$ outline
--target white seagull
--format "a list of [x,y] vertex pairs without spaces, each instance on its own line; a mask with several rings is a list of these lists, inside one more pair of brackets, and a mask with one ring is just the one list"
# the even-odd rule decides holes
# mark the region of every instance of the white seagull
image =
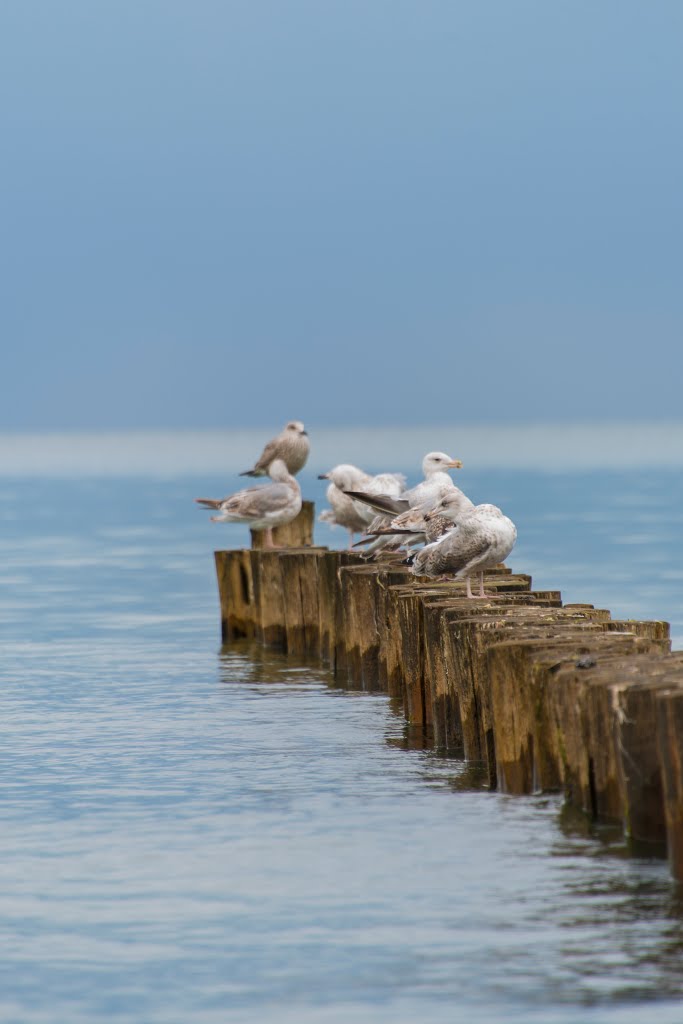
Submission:
[[457,488],[448,474],[447,469],[462,467],[462,462],[442,452],[430,452],[423,459],[422,467],[425,479],[413,488],[402,492],[397,500],[387,495],[370,495],[367,490],[350,492],[356,500],[364,502],[377,511],[384,515],[384,519],[376,518],[370,525],[368,533],[377,538],[367,549],[364,557],[369,557],[377,551],[401,546],[401,537],[411,535],[414,544],[425,540],[435,540],[444,524],[435,523],[428,525],[423,518],[445,494],[456,495],[464,511],[469,510],[475,506],[466,495]]
[[384,473],[373,477],[354,465],[348,464],[341,464],[326,473],[320,474],[318,478],[331,481],[325,494],[332,509],[322,511],[318,521],[341,526],[348,530],[350,535],[349,548],[353,545],[354,534],[365,530],[374,517],[373,511],[365,504],[351,498],[347,492],[354,489],[363,488],[364,493],[373,494],[379,493],[397,497],[405,486],[405,477],[401,474]]
[[442,452],[430,452],[423,458],[422,467],[425,479],[414,487],[401,493],[398,499],[386,494],[372,494],[359,490],[349,490],[348,493],[354,498],[374,508],[377,512],[388,513],[394,516],[428,502],[436,502],[449,490],[455,487],[446,470],[452,468],[462,468],[462,462]]

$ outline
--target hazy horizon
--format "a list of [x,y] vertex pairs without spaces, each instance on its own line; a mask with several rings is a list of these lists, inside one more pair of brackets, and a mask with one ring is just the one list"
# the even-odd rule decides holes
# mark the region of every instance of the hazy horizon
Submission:
[[[683,420],[664,424],[646,423],[511,425],[474,426],[465,424],[371,427],[322,428],[309,425],[311,454],[302,476],[312,476],[342,462],[352,462],[369,471],[403,470],[419,478],[421,459],[428,450],[444,450],[463,461],[465,472],[495,468],[566,472],[633,469],[635,480],[638,473],[650,469],[678,469],[683,467]],[[266,428],[224,430],[189,430],[22,432],[0,433],[0,478],[23,477],[134,476],[162,477],[236,474],[251,466],[274,430]]]

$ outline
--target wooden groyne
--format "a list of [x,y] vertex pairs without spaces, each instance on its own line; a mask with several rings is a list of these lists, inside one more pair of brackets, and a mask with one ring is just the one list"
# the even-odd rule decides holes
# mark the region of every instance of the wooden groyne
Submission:
[[322,662],[352,686],[385,692],[401,702],[408,722],[429,732],[436,745],[486,765],[490,786],[511,794],[562,790],[568,801],[597,820],[622,822],[625,835],[635,844],[666,844],[674,878],[683,880],[683,652],[671,653],[667,622],[613,620],[609,611],[586,604],[563,605],[559,591],[533,589],[531,577],[500,567],[486,574],[485,585],[490,598],[467,600],[464,583],[429,581],[414,577],[395,555],[367,564],[355,553],[310,546],[276,549],[228,550],[215,552],[224,642],[244,637]]

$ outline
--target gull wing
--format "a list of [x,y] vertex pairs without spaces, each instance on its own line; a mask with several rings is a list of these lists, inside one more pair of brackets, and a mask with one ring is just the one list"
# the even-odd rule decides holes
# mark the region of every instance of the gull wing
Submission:
[[387,495],[374,495],[363,492],[350,490],[343,492],[349,496],[369,506],[379,512],[389,513],[395,515],[408,510],[409,506],[408,501],[402,498],[393,498]]

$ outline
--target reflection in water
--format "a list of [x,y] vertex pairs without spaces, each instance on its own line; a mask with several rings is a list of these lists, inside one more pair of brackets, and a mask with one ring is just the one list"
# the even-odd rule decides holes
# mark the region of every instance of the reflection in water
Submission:
[[293,659],[284,652],[274,648],[268,648],[251,640],[235,640],[221,647],[219,655],[220,679],[225,683],[250,684],[254,685],[269,684],[284,686],[291,684],[317,688],[326,685],[331,687],[336,685],[333,673],[328,671],[314,659],[297,658]]
[[[635,1014],[618,1019],[639,1021],[637,1006],[656,1000],[658,1019],[673,1021],[666,1001],[683,998],[683,890],[670,881],[660,848],[647,847],[647,857],[636,857],[618,825],[598,824],[554,795],[519,798],[489,792],[486,766],[435,751],[429,729],[406,726],[400,704],[386,699],[385,746],[407,760],[401,770],[419,784],[416,794],[422,803],[435,793],[452,793],[452,803],[439,809],[446,821],[451,816],[459,838],[452,837],[443,855],[459,872],[475,853],[484,873],[474,872],[475,888],[484,882],[485,902],[475,900],[473,912],[486,933],[485,946],[496,962],[495,974],[486,977],[486,992],[507,1008],[492,1020],[512,1020],[523,1005],[529,1014],[543,1007],[548,1020],[575,1021],[571,1007],[581,1007],[581,1020],[610,1021],[612,1010]],[[221,649],[221,680],[240,686],[257,687],[264,698],[277,695],[278,686],[291,695],[302,689],[329,690],[334,683],[330,673],[251,643],[241,642]],[[446,997],[455,981],[461,988],[463,961],[475,971],[483,972],[482,949],[468,942],[466,949],[435,945],[423,970],[422,985]],[[447,912],[443,925],[471,932],[471,922]],[[470,991],[472,1020],[477,1020],[477,997]],[[357,798],[373,800],[372,792],[363,786]],[[503,840],[503,849],[488,830],[494,825]],[[462,877],[457,886],[458,900],[465,900]],[[368,700],[362,690],[348,693]],[[368,777],[368,787],[377,783]]]

